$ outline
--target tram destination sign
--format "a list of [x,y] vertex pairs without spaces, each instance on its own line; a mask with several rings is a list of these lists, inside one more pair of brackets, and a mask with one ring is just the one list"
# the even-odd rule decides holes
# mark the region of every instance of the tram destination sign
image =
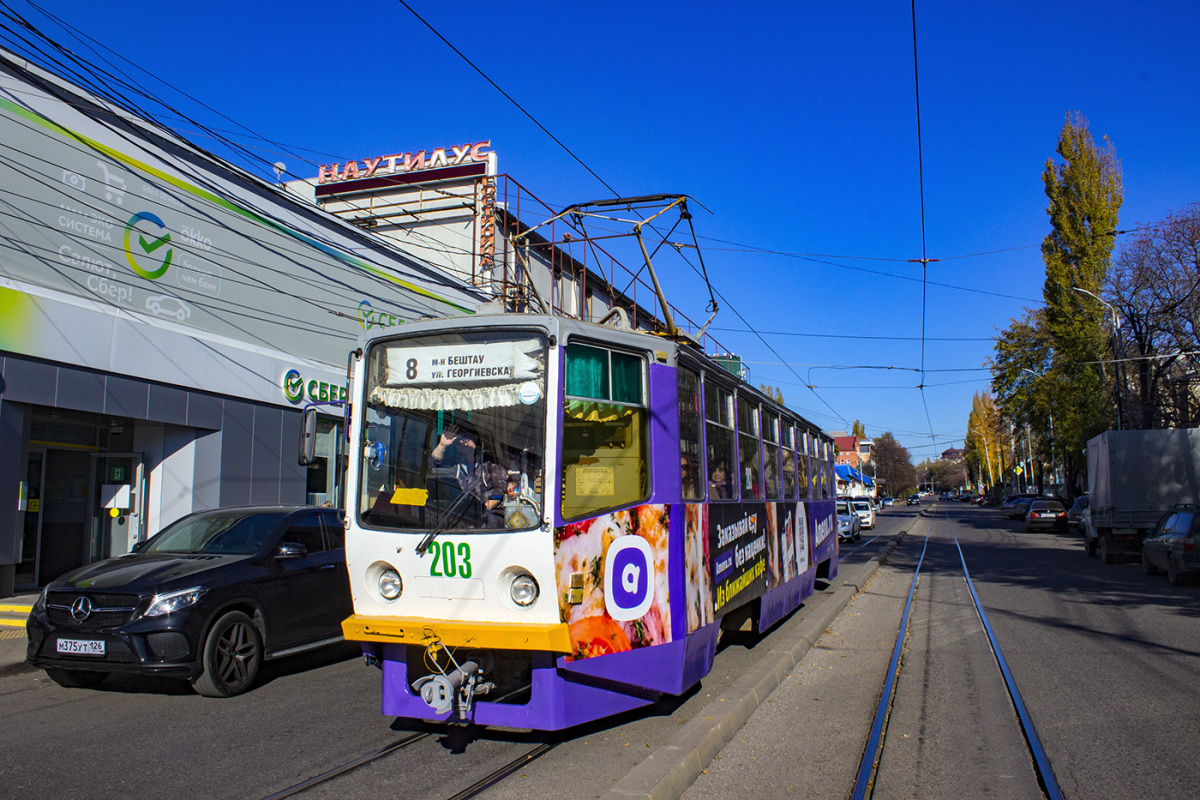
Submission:
[[387,385],[391,387],[426,386],[453,386],[528,381],[538,376],[540,365],[537,359],[524,351],[522,345],[516,342],[429,346],[389,349],[387,357]]

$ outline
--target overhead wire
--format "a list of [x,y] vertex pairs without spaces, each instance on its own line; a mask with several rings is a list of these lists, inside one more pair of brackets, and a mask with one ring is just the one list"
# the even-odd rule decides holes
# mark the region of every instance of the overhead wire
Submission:
[[[558,144],[587,171],[609,190],[616,194],[609,185],[573,152],[568,148],[556,137],[552,134],[525,109],[503,90],[488,76],[448,41],[406,3],[400,0],[401,4],[407,9],[423,24],[465,61],[507,99],[511,102],[536,125],[545,133]],[[922,344],[921,357],[922,369],[924,373],[925,343],[935,341],[955,341],[952,339],[935,339],[926,335],[925,325],[926,321],[925,303],[926,285],[943,285],[928,281],[926,271],[926,262],[922,264],[922,283],[923,287],[922,308],[922,335],[920,340]],[[451,255],[453,250],[458,252],[455,254],[467,254],[466,248],[454,248],[418,232],[416,236],[423,236],[430,240],[430,244],[421,244],[413,241],[412,246],[418,249],[423,249],[427,252],[439,252],[444,255]],[[786,363],[766,340],[761,332],[756,330],[720,293],[716,292],[737,317],[746,325],[748,331],[753,333],[776,357],[780,359],[780,363]],[[829,334],[808,334],[800,333],[788,334],[777,332],[772,332],[766,335],[784,335],[809,336],[825,338],[860,338],[865,339],[876,338],[884,341],[889,338],[899,341],[913,340],[906,337],[853,337],[845,335]],[[180,114],[178,118],[186,120],[196,125],[197,129],[209,132],[213,137],[215,141],[219,141],[227,146],[231,145],[227,137],[209,126],[200,124],[186,115]],[[923,177],[922,178],[921,194],[922,216],[922,256],[924,261],[927,253],[925,243],[924,216]],[[831,411],[835,414],[836,418],[845,423],[845,419],[822,397],[813,390],[814,395]],[[295,157],[306,160],[291,151],[283,150],[286,146],[255,134],[258,138],[275,146]],[[922,158],[920,149],[919,92],[918,94],[918,148],[919,162]],[[914,71],[916,67],[916,61],[915,46],[916,42],[915,19],[915,3],[913,12],[914,20]],[[898,276],[880,272],[876,274],[901,279],[914,280],[905,276]],[[965,291],[981,291],[963,287],[958,287],[946,284],[945,287]],[[62,23],[58,18],[36,5],[31,3],[36,8]],[[932,432],[932,427],[927,404],[925,404],[926,417]],[[805,254],[782,254],[794,257],[810,258]],[[221,116],[233,122],[248,131],[253,132],[223,114]],[[140,86],[131,78],[127,83],[133,86]],[[142,96],[150,96],[149,93],[139,87]],[[256,162],[267,163],[262,158],[255,157]],[[375,245],[368,244],[364,249],[372,249]],[[164,108],[173,109],[169,104],[162,104]],[[207,106],[203,106],[216,113],[220,113]],[[848,265],[833,264],[833,266],[844,267]],[[693,270],[698,269],[687,261]],[[964,338],[960,341],[972,341]],[[986,341],[986,339],[979,339],[976,341]],[[164,85],[171,86],[164,81]],[[1028,299],[1012,297],[1014,299]],[[921,397],[924,403],[923,392]],[[876,259],[880,261],[889,259]],[[177,133],[172,128],[172,133]],[[922,385],[926,385],[922,379]],[[800,375],[795,375],[799,379]]]
[[915,5],[915,0],[910,0],[912,16],[913,57],[914,71],[914,91],[916,122],[920,211],[922,287],[921,304],[921,343],[920,356],[922,376],[920,394],[930,432],[931,439],[935,438],[927,400],[924,392],[925,374],[925,357],[926,317],[928,266],[930,260],[927,254],[926,220],[924,192],[923,154],[920,109],[917,28]]

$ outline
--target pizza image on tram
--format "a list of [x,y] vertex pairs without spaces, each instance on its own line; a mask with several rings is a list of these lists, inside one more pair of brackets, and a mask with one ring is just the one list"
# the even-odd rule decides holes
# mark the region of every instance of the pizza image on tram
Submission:
[[[571,659],[580,659],[671,642],[668,576],[667,568],[669,517],[666,505],[644,505],[633,509],[611,512],[592,519],[571,523],[556,530],[555,557],[561,620],[567,624],[572,644]],[[652,594],[647,612],[634,619],[618,620],[613,618],[605,592],[605,563],[613,542],[625,536],[638,536],[647,542],[653,565],[653,582],[644,588]]]

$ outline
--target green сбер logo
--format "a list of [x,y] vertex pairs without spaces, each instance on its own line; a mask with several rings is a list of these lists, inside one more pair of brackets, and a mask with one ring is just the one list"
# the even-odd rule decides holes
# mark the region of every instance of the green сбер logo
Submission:
[[[160,278],[167,270],[171,264],[174,248],[166,246],[171,242],[171,234],[165,231],[166,226],[158,216],[150,212],[139,212],[132,216],[125,227],[123,244],[127,260],[134,272],[142,277],[152,280]],[[137,235],[137,243],[130,242],[136,231]],[[151,224],[157,228],[151,228]]]
[[298,370],[292,369],[285,374],[283,381],[283,390],[285,395],[290,402],[295,403],[299,402],[302,398],[303,394],[303,379]]

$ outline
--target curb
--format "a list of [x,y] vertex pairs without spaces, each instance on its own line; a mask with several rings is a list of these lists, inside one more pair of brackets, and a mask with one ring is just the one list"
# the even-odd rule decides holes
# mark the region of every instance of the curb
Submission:
[[37,668],[25,663],[25,658],[27,642],[24,629],[18,638],[0,640],[0,678],[37,671]]
[[791,645],[766,657],[732,684],[723,694],[707,706],[674,737],[639,764],[626,776],[609,789],[605,796],[613,800],[674,800],[682,795],[734,737],[751,715],[787,677],[848,604],[893,552],[908,533],[901,530],[883,552],[868,561],[866,571],[856,584],[845,583],[801,626],[802,632]]

